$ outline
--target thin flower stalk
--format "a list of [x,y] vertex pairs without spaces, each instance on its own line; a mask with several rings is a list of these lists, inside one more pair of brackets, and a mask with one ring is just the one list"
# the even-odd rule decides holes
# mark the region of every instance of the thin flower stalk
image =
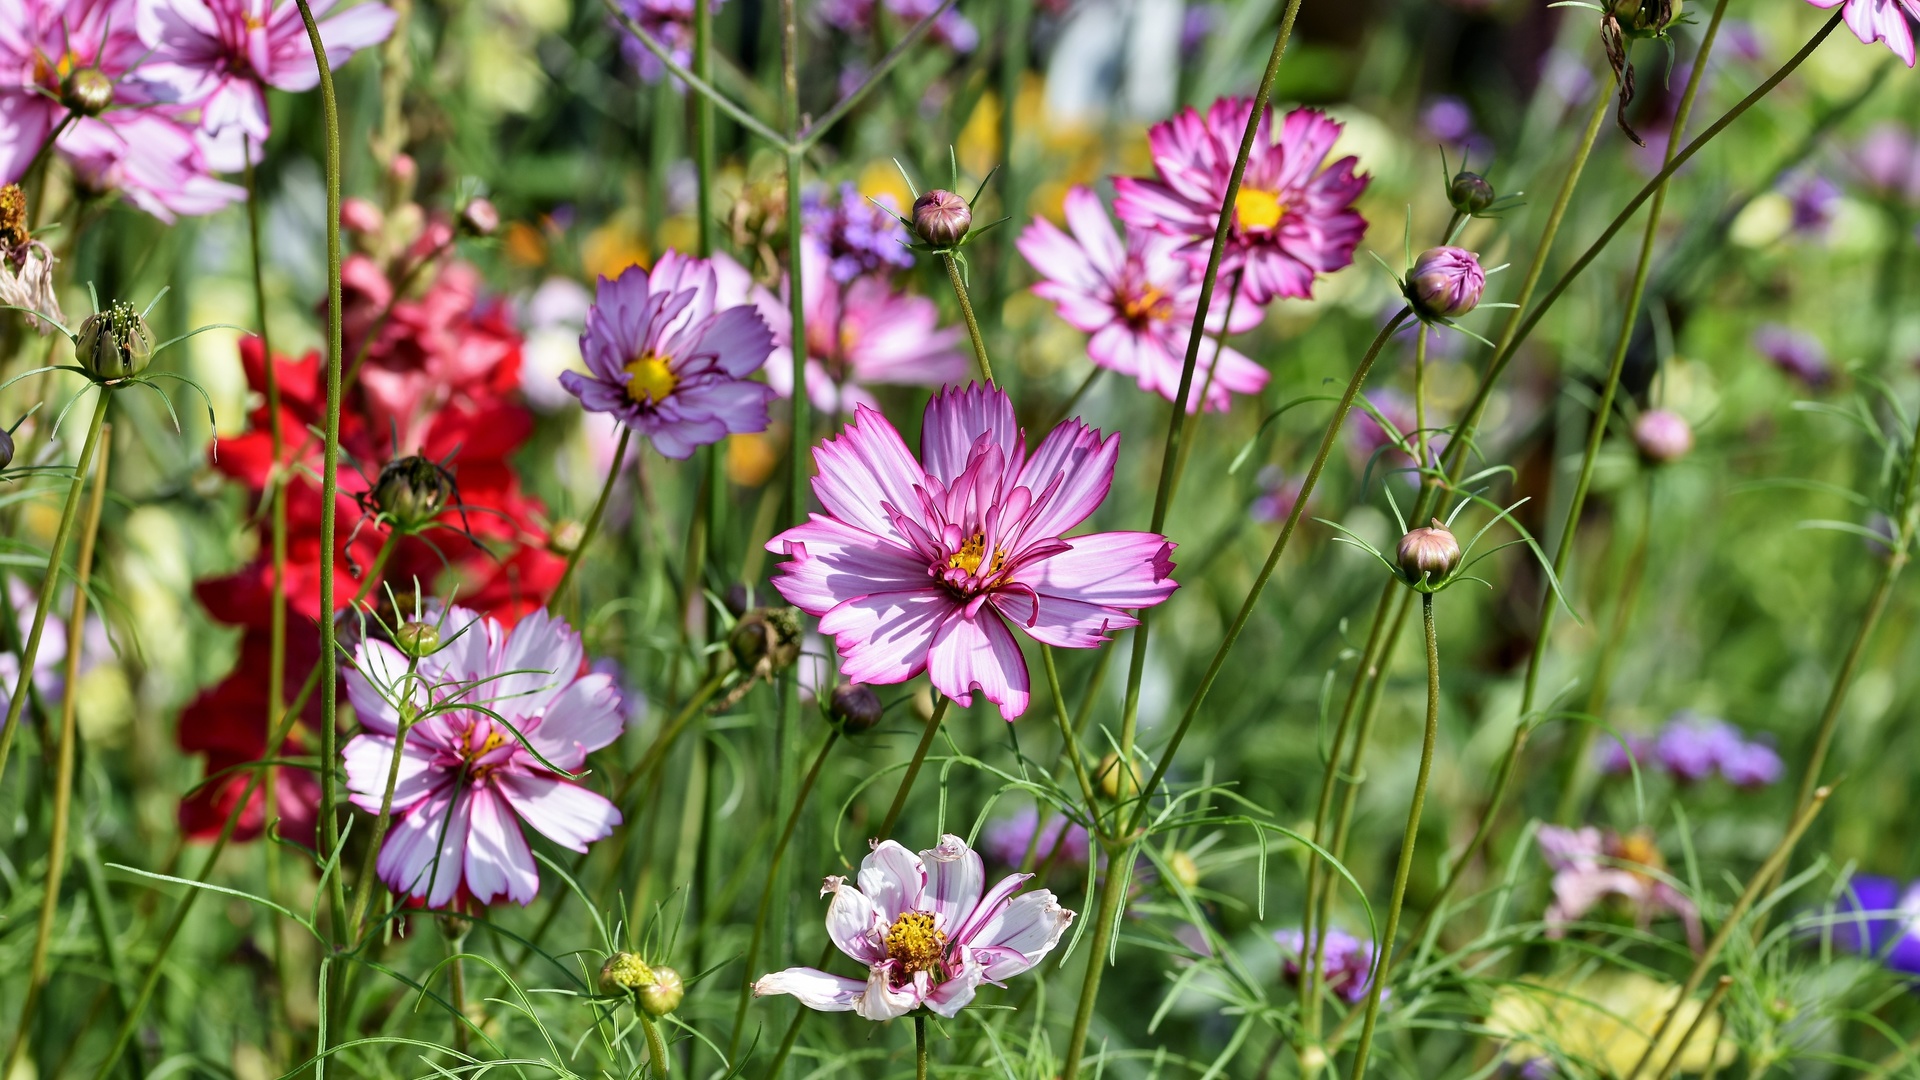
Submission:
[[548,606],[549,610],[555,610],[567,594],[567,589],[585,552],[595,535],[616,482],[621,473],[633,430],[629,425],[622,424],[612,464],[594,505],[583,525],[580,539],[569,553],[565,570],[550,596]]
[[1357,1045],[1351,1072],[1352,1080],[1361,1080],[1364,1076],[1384,991],[1389,975],[1393,943],[1397,933],[1413,859],[1437,738],[1439,698],[1439,661],[1432,593],[1421,593],[1427,660],[1427,707],[1422,749],[1392,888],[1381,948],[1377,952],[1380,961],[1372,976],[1362,1029]]
[[[376,870],[377,861],[392,820],[394,796],[406,756],[405,749],[414,718],[412,708],[403,706],[399,711],[399,718],[379,812],[376,816],[370,840],[360,865],[355,895],[343,937],[357,946],[363,939],[362,924],[373,893],[380,883]],[[412,686],[418,678],[418,658],[409,650],[407,669],[398,686],[392,689],[393,697],[400,702],[409,702],[413,698]]]
[[916,1080],[928,1080],[930,1057],[926,1015],[924,1011],[915,1012],[914,1021],[916,1052]]
[[956,258],[951,252],[942,252],[940,257],[958,301],[976,359],[979,365],[983,381],[992,385],[994,380],[985,343],[971,304],[965,278]]
[[1831,787],[1816,788],[1806,806],[1798,808],[1790,826],[1773,852],[1749,880],[1742,893],[1728,912],[1717,932],[1697,958],[1682,986],[1672,1009],[1667,1012],[1647,1043],[1647,1048],[1624,1080],[1638,1080],[1649,1064],[1654,1049],[1662,1044],[1681,1009],[1693,996],[1748,912],[1786,865],[1796,844],[1823,807],[1831,793]]
[[649,1059],[653,1075],[659,1077],[667,1077],[670,1066],[670,1058],[656,1021],[643,1009],[636,1007],[636,1014],[643,1032],[648,1049]]
[[87,614],[87,594],[108,476],[112,428],[108,428],[101,442],[85,522],[81,529],[68,630],[68,646],[64,659],[64,692],[62,703],[46,881],[30,960],[26,994],[11,1046],[2,1059],[10,1076],[19,1068],[47,976],[47,960],[53,937],[67,855],[77,744],[77,686]]
[[[95,388],[99,396],[77,461],[59,522],[52,542],[31,625],[20,655],[19,674],[12,689],[4,729],[0,729],[0,778],[4,777],[7,760],[25,708],[45,627],[60,579],[64,552],[75,527],[84,486],[105,424],[112,392],[104,388]],[[69,648],[78,649],[77,640]]]

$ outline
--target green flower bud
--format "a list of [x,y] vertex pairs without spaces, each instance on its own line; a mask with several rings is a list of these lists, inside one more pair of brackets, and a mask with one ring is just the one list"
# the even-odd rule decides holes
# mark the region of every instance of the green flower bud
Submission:
[[652,982],[637,989],[640,1006],[649,1016],[657,1018],[662,1017],[674,1011],[684,999],[684,986],[681,978],[673,968],[661,966],[652,968]]
[[1177,850],[1168,858],[1168,867],[1171,874],[1183,887],[1190,891],[1198,887],[1201,877],[1199,869],[1191,854],[1184,850]]
[[59,86],[59,102],[77,114],[88,117],[94,117],[105,111],[113,103],[114,85],[111,79],[95,67],[82,67],[71,72],[62,79]]
[[95,378],[104,381],[125,379],[142,373],[151,360],[155,348],[151,332],[137,311],[123,301],[115,301],[104,311],[88,316],[77,334],[76,355],[79,364]]
[[1123,769],[1117,753],[1109,752],[1101,759],[1097,768],[1095,781],[1099,792],[1111,801],[1132,797],[1140,788],[1142,780],[1136,764],[1129,761]]
[[1462,551],[1455,535],[1436,517],[1429,527],[1417,528],[1407,533],[1399,543],[1396,554],[1399,568],[1409,582],[1418,583],[1424,578],[1430,582],[1438,582],[1445,579],[1459,563],[1462,557]]
[[1485,211],[1498,198],[1495,189],[1485,178],[1475,173],[1463,170],[1454,176],[1448,188],[1448,200],[1455,210],[1471,215]]
[[416,658],[423,658],[432,654],[440,649],[441,641],[438,628],[431,624],[416,622],[408,622],[399,627],[394,636],[395,643],[406,655]]
[[445,473],[438,464],[422,456],[415,455],[390,461],[380,472],[372,492],[372,499],[376,507],[403,531],[416,530],[434,520],[444,508],[451,491],[451,485]]
[[865,732],[877,726],[882,717],[883,706],[875,692],[865,684],[843,683],[834,688],[829,698],[829,714],[845,733],[854,734]]

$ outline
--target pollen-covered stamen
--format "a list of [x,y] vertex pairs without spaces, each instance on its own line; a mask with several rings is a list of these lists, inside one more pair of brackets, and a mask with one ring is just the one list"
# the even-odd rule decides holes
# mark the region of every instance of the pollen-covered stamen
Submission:
[[1132,327],[1141,328],[1153,323],[1165,321],[1171,317],[1173,312],[1173,302],[1170,296],[1150,284],[1146,284],[1122,298],[1121,315]]
[[658,404],[673,392],[679,380],[670,365],[671,358],[648,352],[626,363],[628,397],[639,404]]
[[1254,188],[1242,187],[1235,198],[1235,212],[1237,223],[1242,229],[1267,231],[1275,228],[1286,214],[1287,206],[1277,193]]
[[886,932],[885,941],[888,957],[897,962],[901,973],[909,976],[922,971],[931,971],[938,974],[948,936],[936,928],[934,915],[922,912],[906,912],[901,915]]

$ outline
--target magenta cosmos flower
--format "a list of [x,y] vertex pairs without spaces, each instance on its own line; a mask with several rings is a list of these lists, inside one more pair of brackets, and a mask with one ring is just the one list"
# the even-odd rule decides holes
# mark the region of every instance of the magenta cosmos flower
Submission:
[[1844,3],[1843,17],[1848,26],[1862,43],[1870,44],[1882,40],[1910,69],[1916,64],[1913,38],[1906,20],[1910,17],[1920,21],[1920,0],[1807,0],[1815,7],[1828,9]]
[[718,310],[716,273],[710,262],[668,251],[650,272],[634,265],[612,281],[601,278],[579,342],[589,373],[563,372],[560,383],[590,411],[610,413],[650,440],[663,456],[684,460],[698,447],[716,442],[728,434],[760,432],[768,426],[771,388],[747,378],[762,367],[772,348],[772,333],[754,307],[742,304]]
[[[1277,143],[1273,138],[1271,111],[1262,115],[1234,208],[1222,272],[1241,274],[1243,288],[1259,304],[1276,297],[1309,298],[1316,276],[1349,266],[1368,223],[1351,205],[1364,191],[1370,178],[1353,172],[1357,160],[1349,155],[1326,166],[1325,160],[1343,127],[1316,110],[1298,109],[1286,115]],[[1252,106],[1251,99],[1232,97],[1217,100],[1204,118],[1192,107],[1149,130],[1149,142],[1158,178],[1116,178],[1116,211],[1126,223],[1183,238],[1183,255],[1204,267]]]
[[1029,459],[1009,398],[998,388],[971,386],[936,394],[925,410],[918,462],[882,414],[863,407],[841,435],[817,447],[814,490],[826,511],[770,540],[767,550],[791,556],[772,582],[788,601],[820,619],[820,632],[834,636],[845,679],[868,684],[901,683],[926,670],[935,688],[967,707],[977,688],[1011,721],[1029,705],[1030,676],[1009,622],[1045,645],[1088,649],[1107,641],[1109,632],[1138,624],[1126,610],[1154,606],[1173,594],[1171,541],[1153,532],[1108,532],[1063,538],[1102,503],[1111,484],[1120,441],[1072,418],[1057,426]]
[[[1065,197],[1065,216],[1072,235],[1037,216],[1015,244],[1044,279],[1032,289],[1036,295],[1053,302],[1061,319],[1091,335],[1086,352],[1095,365],[1134,377],[1142,389],[1172,400],[1177,396],[1188,340],[1199,299],[1202,274],[1178,253],[1184,240],[1129,225],[1123,245],[1097,196],[1087,188],[1075,187]],[[1225,411],[1233,393],[1256,394],[1267,384],[1268,372],[1243,354],[1204,337],[1188,405],[1190,412],[1199,409],[1204,392],[1206,408]],[[1264,315],[1261,306],[1243,290],[1239,302],[1230,304],[1224,290],[1214,296],[1207,322],[1209,331],[1240,333],[1259,325]]]
[[1046,889],[1013,897],[1033,875],[1011,874],[986,892],[983,861],[959,836],[946,834],[935,848],[915,854],[893,840],[879,841],[863,861],[855,888],[840,876],[825,877],[821,896],[833,894],[825,922],[830,939],[844,954],[869,967],[865,979],[842,976],[801,966],[762,976],[752,987],[756,996],[791,994],[810,1009],[835,1012],[851,1011],[871,1021],[889,1020],[923,1006],[949,1019],[972,1000],[982,982],[996,985],[1037,965],[1051,951],[1075,916]]
[[1427,320],[1452,319],[1471,311],[1479,304],[1485,285],[1485,276],[1476,254],[1454,246],[1440,246],[1423,251],[1409,272],[1407,294],[1417,313]]
[[608,674],[581,674],[582,642],[565,621],[536,611],[511,628],[457,606],[446,613],[448,645],[418,663],[415,679],[407,678],[407,657],[383,641],[367,640],[355,650],[355,668],[346,675],[349,695],[366,733],[353,738],[342,751],[353,804],[376,815],[381,809],[404,702],[410,715],[439,706],[407,729],[393,805],[393,823],[376,862],[380,878],[397,892],[442,908],[463,894],[482,904],[501,896],[524,905],[536,897],[540,879],[520,822],[561,846],[581,853],[623,820],[614,803],[551,770],[581,770],[588,753],[614,741],[625,726],[621,698]]
[[1702,930],[1695,905],[1669,883],[1663,859],[1649,834],[1639,831],[1626,834],[1604,833],[1591,826],[1576,829],[1543,825],[1535,836],[1543,857],[1554,874],[1552,881],[1553,900],[1544,917],[1549,938],[1562,938],[1569,924],[1582,920],[1589,911],[1610,899],[1621,903],[1642,929],[1657,915],[1674,914],[1682,918],[1690,944],[1699,949]]
[[[264,91],[265,87],[301,93],[318,85],[318,71],[303,22],[294,0],[148,0],[137,0],[138,36],[152,52],[144,72],[173,86],[181,100],[200,102],[200,127],[211,166],[219,171],[238,171],[249,153],[256,162],[271,129]],[[380,3],[365,3],[325,19],[335,0],[314,0],[311,5],[331,67],[337,68],[360,50],[385,41],[396,22],[393,12]]]
[[[961,349],[963,330],[958,327],[939,328],[939,307],[928,297],[909,294],[890,283],[886,273],[863,273],[843,283],[832,272],[837,263],[823,246],[808,237],[802,251],[808,398],[814,407],[827,414],[849,413],[859,407],[879,408],[867,384],[941,386],[965,377],[969,355]],[[753,290],[753,302],[773,332],[775,346],[766,366],[767,381],[780,396],[792,395],[791,313],[784,281],[778,294],[761,286]]]

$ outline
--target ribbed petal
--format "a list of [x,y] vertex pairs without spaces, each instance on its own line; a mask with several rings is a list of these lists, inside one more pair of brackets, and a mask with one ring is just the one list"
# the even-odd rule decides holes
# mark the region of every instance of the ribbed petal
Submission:
[[494,774],[493,781],[507,804],[531,826],[558,845],[577,852],[585,852],[589,843],[605,838],[623,820],[620,811],[610,800],[580,785],[543,773],[527,773],[503,770]]
[[1004,461],[1019,461],[1021,443],[1018,426],[1010,399],[996,387],[970,384],[966,388],[950,387],[935,395],[926,407],[921,436],[921,453],[926,475],[950,486],[967,470],[975,445],[983,434],[989,436],[989,444],[998,448]]
[[984,886],[984,864],[978,853],[969,848],[961,837],[951,834],[943,834],[937,847],[919,852],[927,876],[926,897],[942,931],[958,926],[973,913],[980,900]]
[[868,987],[866,981],[832,974],[813,968],[795,967],[760,977],[752,986],[755,997],[790,994],[807,1007],[817,1011],[838,1012],[852,1011]]
[[1030,700],[1030,677],[1018,645],[997,612],[983,604],[971,616],[963,609],[953,609],[936,631],[927,656],[927,670],[935,688],[964,706],[972,705],[972,690],[978,690],[1000,707],[1001,716],[1010,722],[1025,712]]
[[862,893],[871,901],[885,926],[891,926],[905,912],[928,910],[924,898],[927,875],[921,858],[897,842],[889,839],[878,842],[863,860],[857,879]]
[[906,681],[927,668],[929,650],[940,625],[958,609],[955,601],[945,590],[929,588],[922,591],[875,594],[846,601],[827,612],[820,621],[820,633],[836,637],[836,648],[842,660],[842,676],[851,681],[874,684],[890,684]]
[[879,963],[887,957],[882,939],[887,926],[874,902],[857,888],[846,884],[844,877],[830,876],[825,879],[822,893],[831,892],[833,896],[826,918],[826,929],[832,942],[849,957],[868,965]]
[[539,886],[537,869],[518,821],[506,802],[485,784],[475,787],[470,796],[469,827],[465,864],[467,889],[483,905],[502,895],[525,906],[537,896]]

